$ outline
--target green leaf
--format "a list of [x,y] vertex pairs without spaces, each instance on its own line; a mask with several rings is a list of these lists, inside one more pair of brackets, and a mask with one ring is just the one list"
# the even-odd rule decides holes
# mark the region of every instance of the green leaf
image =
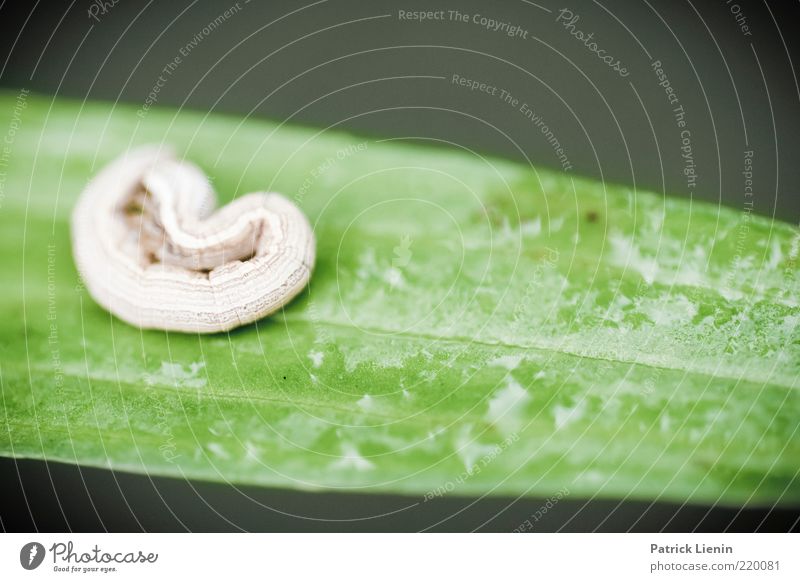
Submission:
[[[799,229],[738,210],[661,196],[427,144],[369,139],[219,115],[154,109],[139,116],[133,107],[2,93],[0,103],[10,129],[0,158],[3,324],[0,328],[0,453],[153,474],[280,487],[407,493],[426,499],[444,493],[464,495],[573,495],[739,504],[799,503],[800,351],[797,264]],[[277,190],[295,199],[310,217],[318,236],[318,263],[309,290],[278,315],[232,333],[204,337],[138,330],[99,309],[81,286],[69,250],[69,214],[84,184],[101,166],[131,146],[152,142],[168,142],[211,175],[222,201],[255,190]]]

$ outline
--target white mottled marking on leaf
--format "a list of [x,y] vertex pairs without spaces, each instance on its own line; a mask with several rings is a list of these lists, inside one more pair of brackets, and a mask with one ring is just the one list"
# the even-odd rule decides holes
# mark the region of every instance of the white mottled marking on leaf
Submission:
[[439,435],[445,432],[445,427],[441,426],[437,426],[434,430],[430,430],[428,433],[428,439],[432,440],[436,439]]
[[800,314],[788,314],[783,317],[782,330],[786,333],[787,339],[800,331]]
[[374,400],[369,394],[365,394],[362,398],[357,401],[357,405],[362,409],[366,411],[367,410],[372,410],[374,406]]
[[215,456],[224,459],[229,459],[230,455],[225,450],[219,443],[207,443],[207,449]]
[[512,371],[518,367],[523,358],[523,355],[502,355],[495,358],[488,362],[488,365],[501,367],[507,370]]
[[655,235],[659,235],[662,228],[665,216],[663,208],[655,208],[648,213],[649,222],[648,226],[651,233]]
[[474,467],[477,461],[485,455],[490,454],[495,451],[495,446],[482,444],[471,438],[472,426],[470,423],[462,426],[455,440],[456,453],[468,472]]
[[602,473],[598,471],[594,470],[590,470],[582,472],[581,477],[592,483],[599,483],[604,481],[604,477]]
[[655,299],[643,298],[638,301],[637,309],[650,318],[656,326],[671,326],[690,323],[693,318],[698,314],[698,306],[690,300],[685,295],[665,295]]
[[563,226],[565,219],[564,215],[553,218],[551,218],[549,222],[549,229],[551,233],[559,231]]
[[531,237],[535,237],[541,234],[542,228],[541,219],[538,215],[535,219],[526,221],[522,223],[520,227],[521,233],[525,236]]
[[659,268],[658,263],[654,257],[646,257],[642,255],[641,251],[634,243],[631,237],[626,236],[618,232],[614,232],[609,237],[609,242],[611,246],[611,254],[610,258],[613,264],[619,267],[637,272],[640,274],[647,284],[652,284],[658,272]]
[[297,447],[310,448],[331,429],[331,425],[324,420],[317,418],[305,412],[293,412],[273,425],[274,433],[280,435],[281,438],[279,442],[289,450],[297,454]]
[[531,400],[531,396],[518,382],[508,375],[506,386],[496,391],[489,402],[486,418],[489,422],[496,426],[500,432],[507,435],[519,430],[523,427],[526,419],[524,405]]
[[780,245],[780,243],[777,237],[773,237],[771,241],[771,249],[769,257],[767,264],[768,268],[773,269],[777,269],[783,260],[783,254]]
[[617,323],[622,323],[626,315],[625,308],[631,304],[631,300],[621,293],[617,293],[615,296],[613,301],[604,314],[604,319],[607,321],[611,321]]
[[374,275],[377,269],[377,263],[374,248],[368,248],[358,256],[358,260],[359,266],[356,272],[357,278],[364,281],[369,281]]
[[342,457],[333,463],[333,467],[336,469],[344,469],[348,470],[353,469],[360,471],[366,471],[374,468],[374,464],[369,461],[362,456],[354,445],[350,443],[342,443]]
[[317,350],[313,350],[308,353],[309,360],[310,359],[314,368],[318,368],[322,365],[324,358],[324,353]]
[[389,267],[384,273],[383,280],[389,285],[391,289],[404,288],[406,285],[406,281],[401,270],[395,267]]
[[420,378],[426,381],[434,381],[437,377],[437,372],[433,370],[423,370],[419,372]]
[[260,452],[258,448],[255,444],[248,440],[244,444],[247,457],[255,460],[259,460],[259,454]]
[[199,388],[204,387],[207,383],[206,377],[198,375],[201,369],[205,367],[205,362],[199,362],[191,363],[185,367],[178,363],[162,361],[160,370],[150,376],[151,383],[164,385],[169,384],[182,387]]
[[584,400],[582,400],[572,407],[568,407],[557,405],[554,408],[555,426],[556,430],[562,429],[569,424],[580,420],[585,412],[586,405]]
[[378,341],[361,342],[356,344],[340,344],[339,348],[344,358],[345,369],[349,373],[353,373],[362,363],[371,367],[378,366],[385,369],[392,368],[404,368],[408,359],[416,357],[420,354],[419,344],[404,342]]

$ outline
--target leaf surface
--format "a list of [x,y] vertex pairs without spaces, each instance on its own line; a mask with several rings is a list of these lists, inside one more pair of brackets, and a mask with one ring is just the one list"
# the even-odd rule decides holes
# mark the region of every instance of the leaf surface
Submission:
[[[797,268],[799,229],[736,210],[662,196],[425,144],[369,139],[219,115],[153,109],[140,118],[133,107],[28,96],[22,109],[15,94],[0,93],[0,109],[17,129],[3,159],[0,207],[3,276],[0,339],[0,455],[62,461],[159,475],[292,488],[404,493],[427,499],[441,494],[549,496],[565,489],[572,495],[738,504],[800,503],[800,349]],[[82,288],[70,254],[69,213],[88,178],[133,144],[167,143],[207,171],[223,202],[251,191],[276,190],[294,199],[309,216],[318,238],[318,264],[309,289],[277,315],[231,333],[203,337],[135,329],[103,312]]]

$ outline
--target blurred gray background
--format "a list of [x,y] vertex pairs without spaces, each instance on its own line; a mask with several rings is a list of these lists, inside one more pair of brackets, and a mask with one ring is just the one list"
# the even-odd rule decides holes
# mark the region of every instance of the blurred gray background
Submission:
[[[344,129],[369,136],[437,138],[487,153],[558,169],[563,167],[546,135],[519,111],[523,102],[539,115],[563,148],[573,173],[680,196],[692,196],[746,212],[750,201],[755,212],[797,223],[800,218],[800,174],[796,160],[800,146],[800,95],[795,67],[800,42],[796,33],[800,3],[739,0],[651,0],[456,2],[319,0],[315,2],[72,0],[0,1],[0,87],[84,99],[120,100],[142,107],[162,75],[161,88],[153,105],[185,107]],[[507,531],[541,504],[541,500],[445,499],[425,505],[425,511],[401,511],[409,500],[393,496],[318,495],[179,481],[38,462],[0,459],[0,529],[15,530],[283,530],[415,530],[434,526],[445,530],[486,529]],[[583,531],[796,530],[798,511],[700,507],[576,500],[563,503],[537,529]],[[674,108],[682,105],[697,182],[689,189]],[[453,83],[453,74],[498,88],[494,96]],[[752,151],[754,196],[745,197],[744,157]],[[679,102],[671,104],[652,64],[658,60]],[[605,51],[628,72],[624,77],[597,57],[592,48]],[[412,11],[436,11],[441,19],[420,22],[403,17]],[[520,101],[515,105],[501,100],[501,89]],[[496,31],[482,24],[482,17],[499,23]]]

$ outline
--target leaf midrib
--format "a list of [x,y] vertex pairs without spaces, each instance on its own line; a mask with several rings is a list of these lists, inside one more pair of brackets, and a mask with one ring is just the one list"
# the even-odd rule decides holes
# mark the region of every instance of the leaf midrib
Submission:
[[[490,341],[476,339],[466,336],[446,336],[401,330],[384,329],[373,326],[358,325],[358,329],[370,333],[406,337],[413,339],[450,342],[456,344],[475,344],[487,347],[500,347],[522,351],[536,351],[549,354],[553,353],[577,358],[609,362],[619,364],[640,366],[653,369],[675,371],[703,376],[713,379],[722,378],[737,382],[745,382],[790,390],[800,388],[798,385],[777,383],[773,381],[766,383],[755,380],[746,375],[740,376],[733,376],[715,371],[711,372],[702,369],[688,368],[679,365],[671,366],[658,365],[651,362],[636,360],[617,359],[595,355],[577,353],[566,349],[544,344],[517,344],[506,342],[500,340]],[[317,319],[310,320],[294,314],[284,313],[283,320],[292,323],[302,323],[310,326],[325,325],[338,328],[352,330],[351,326],[334,321]]]

